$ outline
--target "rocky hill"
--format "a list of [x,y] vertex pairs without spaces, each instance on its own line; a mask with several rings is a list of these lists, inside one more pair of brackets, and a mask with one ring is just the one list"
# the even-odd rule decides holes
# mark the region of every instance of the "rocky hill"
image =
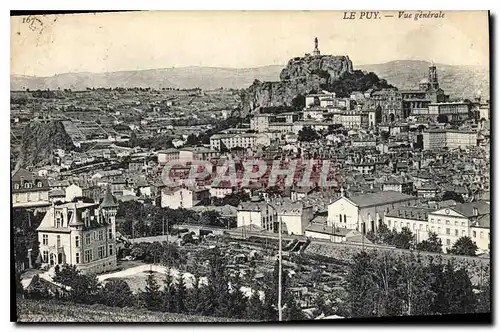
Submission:
[[270,82],[262,82],[257,80],[247,89],[242,92],[241,97],[241,107],[242,115],[246,115],[257,107],[262,106],[266,107],[273,106],[292,106],[292,102],[295,97],[324,90],[332,92],[336,92],[338,96],[347,96],[353,91],[359,90],[363,91],[370,88],[378,89],[391,86],[384,80],[381,80],[373,73],[366,74],[358,70],[353,70],[353,65],[348,56],[342,56],[322,55],[320,56],[314,56],[298,57],[290,60],[287,65],[280,73],[280,81]]
[[42,164],[47,162],[51,159],[52,153],[55,149],[74,150],[75,148],[70,137],[65,130],[61,121],[51,121],[47,122],[35,121],[31,121],[25,126],[22,137],[22,142],[20,154],[16,167],[23,167],[31,165]]

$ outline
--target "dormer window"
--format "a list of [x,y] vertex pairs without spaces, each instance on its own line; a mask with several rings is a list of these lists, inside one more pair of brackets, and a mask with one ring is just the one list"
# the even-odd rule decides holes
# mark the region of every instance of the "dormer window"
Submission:
[[20,185],[19,187],[19,184],[16,183],[14,186],[15,189],[19,189]]
[[37,186],[40,188],[42,187],[42,182],[38,182]]
[[60,211],[55,211],[55,227],[58,228],[62,226],[62,212]]
[[25,188],[30,188],[30,184],[29,183],[25,183]]

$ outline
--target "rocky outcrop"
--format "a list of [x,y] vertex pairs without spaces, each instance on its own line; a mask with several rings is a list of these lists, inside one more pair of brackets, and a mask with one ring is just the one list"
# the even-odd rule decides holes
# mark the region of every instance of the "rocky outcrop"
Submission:
[[352,63],[347,56],[338,56],[324,55],[322,56],[317,56],[299,57],[289,60],[288,64],[282,71],[280,75],[280,80],[283,81],[299,79],[314,80],[319,79],[325,83],[330,84],[341,78],[347,73],[353,73],[353,68]]
[[20,158],[17,165],[20,167],[45,163],[51,160],[53,151],[56,149],[62,149],[68,151],[76,149],[71,138],[67,133],[62,122],[60,121],[50,121],[46,122],[38,121],[32,121],[25,126],[22,138],[22,144]]
[[[379,80],[375,74],[371,73],[365,78],[365,73],[353,70],[353,65],[348,56],[317,55],[319,56],[312,56],[298,57],[290,60],[285,68],[280,72],[280,81],[274,82],[262,82],[257,80],[247,89],[242,92],[241,97],[241,108],[242,116],[245,116],[260,106],[264,107],[277,106],[292,106],[292,101],[299,95],[305,95],[311,93],[317,93],[323,90],[334,92],[339,96],[346,96],[352,91],[362,89],[388,87],[387,83],[383,80]],[[345,79],[346,83],[342,83]]]

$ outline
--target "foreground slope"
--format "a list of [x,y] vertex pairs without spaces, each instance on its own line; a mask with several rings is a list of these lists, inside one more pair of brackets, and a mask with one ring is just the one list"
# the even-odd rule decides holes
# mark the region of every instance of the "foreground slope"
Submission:
[[18,299],[17,304],[17,308],[18,322],[102,322],[203,322],[239,322],[235,319],[214,317],[196,316],[169,313],[153,312],[141,309],[109,307],[101,305],[82,305],[52,300],[42,300],[38,301],[25,299]]

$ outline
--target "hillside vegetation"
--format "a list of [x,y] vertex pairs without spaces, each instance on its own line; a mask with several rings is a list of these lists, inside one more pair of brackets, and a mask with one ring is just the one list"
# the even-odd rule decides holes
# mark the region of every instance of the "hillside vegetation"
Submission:
[[240,320],[216,317],[196,316],[148,311],[142,309],[109,307],[102,305],[84,305],[53,300],[39,300],[17,299],[17,318],[18,322],[110,322],[237,322]]

